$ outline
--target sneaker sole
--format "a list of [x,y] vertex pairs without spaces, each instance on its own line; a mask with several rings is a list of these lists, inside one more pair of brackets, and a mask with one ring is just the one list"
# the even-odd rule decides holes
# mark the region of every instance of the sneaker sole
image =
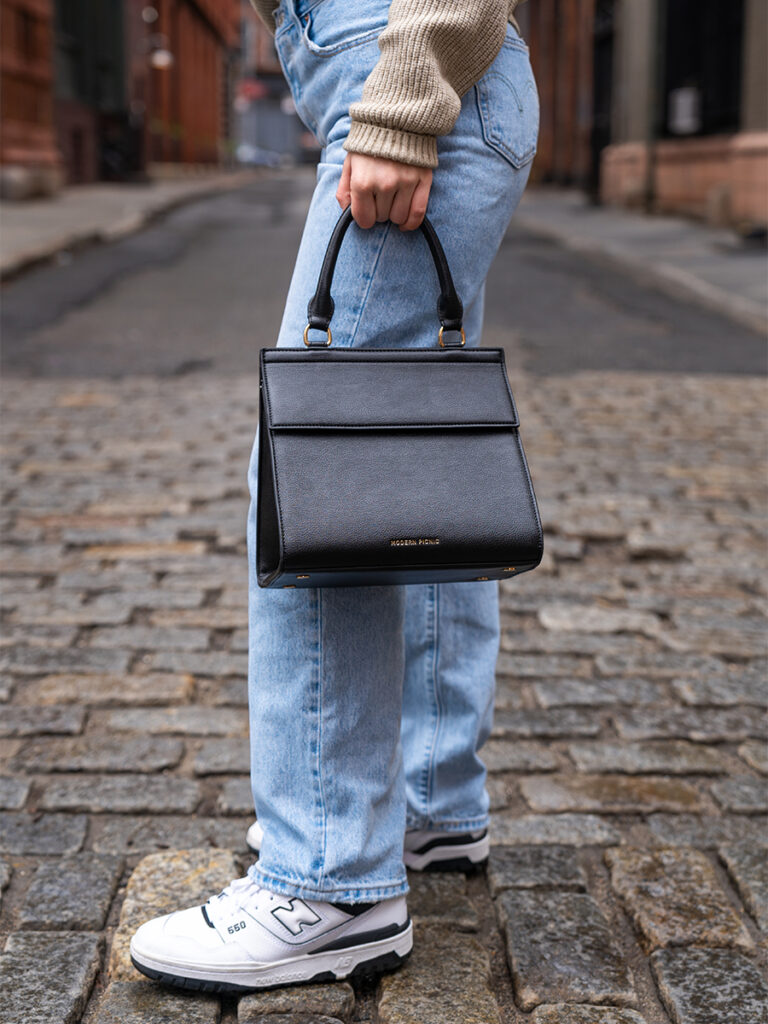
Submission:
[[[413,927],[409,921],[405,930],[395,937],[355,947],[315,954],[308,954],[254,971],[230,972],[215,972],[200,970],[180,964],[172,965],[148,958],[141,958],[131,949],[131,960],[135,968],[152,980],[188,990],[218,993],[251,991],[278,986],[342,980],[352,978],[372,978],[400,967],[410,955],[413,942]],[[184,974],[173,973],[184,969]]]
[[483,870],[488,861],[490,846],[487,834],[482,839],[462,845],[436,846],[422,854],[409,851],[404,852],[404,865],[411,870],[428,873],[452,871],[456,872],[475,873]]

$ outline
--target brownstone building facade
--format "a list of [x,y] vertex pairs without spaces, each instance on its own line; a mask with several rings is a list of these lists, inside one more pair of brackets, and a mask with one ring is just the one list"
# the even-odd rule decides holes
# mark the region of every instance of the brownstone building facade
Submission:
[[[149,114],[148,125],[150,158],[153,162],[216,163],[229,158],[230,115],[236,54],[240,36],[240,0],[156,0],[158,18],[147,27],[149,67],[141,87],[147,91]],[[160,51],[169,55],[170,61],[167,65],[152,57]],[[138,15],[146,6],[138,0],[129,0]],[[152,49],[152,39],[158,42],[158,49]]]
[[4,195],[19,196],[50,193],[58,188],[62,175],[62,160],[57,146],[54,124],[52,43],[53,10],[50,0],[0,0],[0,180]]
[[746,233],[768,226],[768,79],[767,74],[768,4],[762,0],[673,0],[532,0],[520,8],[521,29],[529,43],[541,99],[542,119],[539,151],[533,169],[534,179],[584,187],[604,202],[682,213],[733,226]]
[[241,0],[1,0],[0,73],[2,77],[2,134],[0,138],[0,182],[4,195],[17,198],[53,192],[59,184],[142,178],[156,164],[213,164],[231,159],[231,111],[240,37]]

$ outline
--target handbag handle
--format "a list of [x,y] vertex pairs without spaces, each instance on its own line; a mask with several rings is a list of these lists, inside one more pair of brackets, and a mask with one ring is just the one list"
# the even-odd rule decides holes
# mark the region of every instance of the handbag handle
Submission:
[[[316,291],[308,303],[308,322],[304,332],[304,342],[307,347],[328,347],[331,343],[330,322],[334,312],[334,303],[331,293],[331,285],[336,263],[344,236],[353,219],[351,206],[347,206],[337,221],[328,244],[318,280]],[[444,251],[433,226],[425,216],[420,227],[429,247],[436,268],[440,286],[440,293],[437,304],[437,314],[441,325],[438,337],[440,347],[448,347],[443,339],[444,331],[456,331],[460,333],[460,342],[449,347],[462,347],[465,343],[465,334],[462,326],[463,316],[463,307],[454,285]],[[310,328],[326,331],[326,339],[321,342],[311,342],[308,337]]]

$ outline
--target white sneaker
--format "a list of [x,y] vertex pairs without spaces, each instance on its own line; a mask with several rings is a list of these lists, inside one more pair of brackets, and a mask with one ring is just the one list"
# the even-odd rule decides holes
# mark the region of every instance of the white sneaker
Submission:
[[332,981],[352,976],[371,975],[400,966],[412,949],[412,928],[404,896],[365,905],[343,905],[282,896],[259,887],[249,876],[236,880],[205,904],[151,920],[140,927],[131,940],[130,951],[134,967],[154,980],[184,988],[213,992],[250,990],[301,982]]
[[[405,834],[403,859],[405,866],[415,871],[457,871],[470,872],[479,869],[488,859],[490,846],[487,829],[464,833],[452,833],[441,831],[408,830]],[[263,839],[263,829],[257,820],[247,830],[246,843],[252,851],[259,853]]]

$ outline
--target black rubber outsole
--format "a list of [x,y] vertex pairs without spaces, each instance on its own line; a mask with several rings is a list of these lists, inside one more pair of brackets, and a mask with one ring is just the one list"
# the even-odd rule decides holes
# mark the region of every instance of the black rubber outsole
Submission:
[[454,858],[456,859],[435,861],[421,869],[419,873],[427,873],[460,872],[468,875],[472,875],[482,873],[486,868],[488,861],[487,857],[483,860],[479,862],[473,862],[467,857]]
[[131,960],[135,968],[153,981],[189,991],[216,993],[261,991],[270,988],[343,980],[357,979],[366,980],[373,979],[384,973],[398,969],[410,957],[410,952],[402,957],[393,950],[359,964],[349,974],[339,978],[331,971],[324,971],[300,982],[277,982],[263,986],[242,986],[232,983],[190,978],[156,970],[143,965],[131,955]]

